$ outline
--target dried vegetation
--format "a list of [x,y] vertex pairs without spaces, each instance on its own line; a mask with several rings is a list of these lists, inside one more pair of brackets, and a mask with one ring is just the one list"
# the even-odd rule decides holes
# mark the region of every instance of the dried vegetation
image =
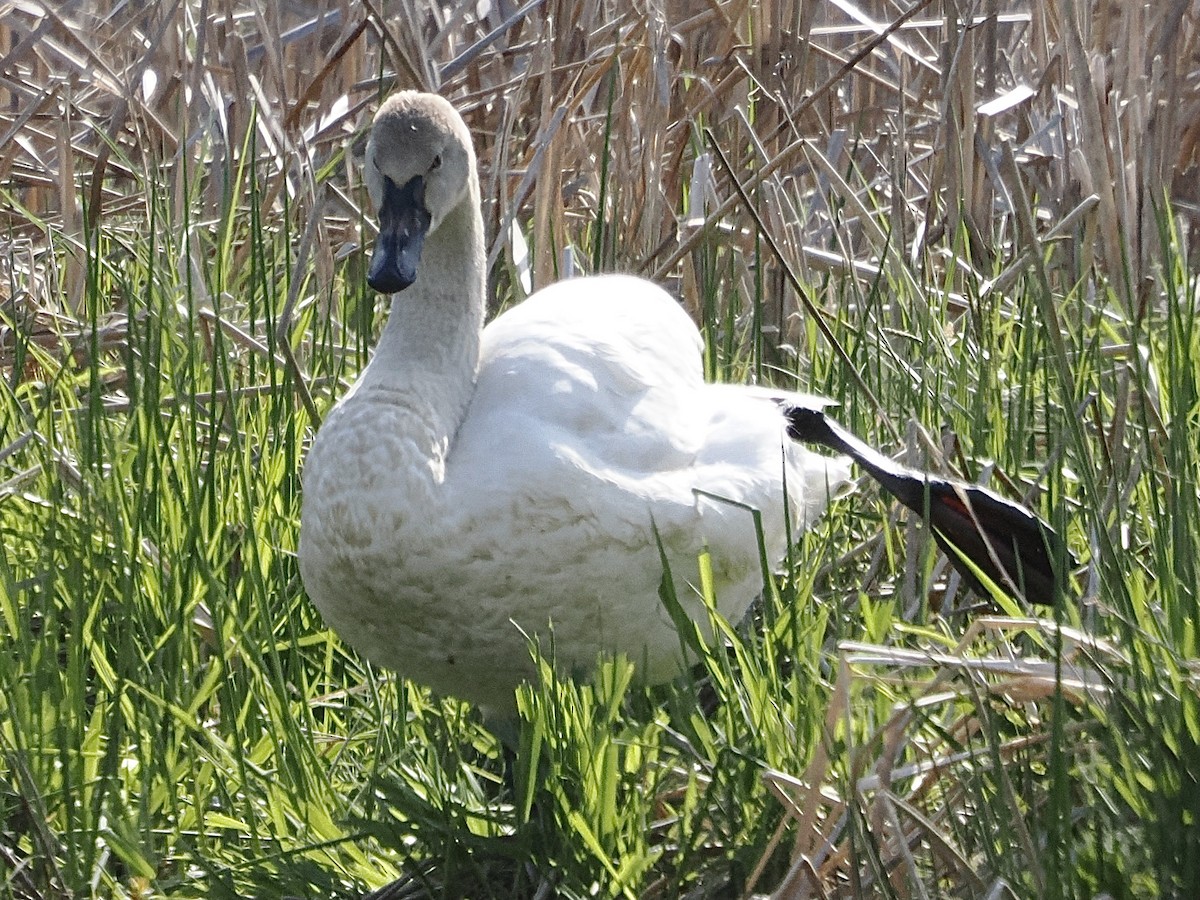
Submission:
[[[190,173],[206,173],[198,222],[227,216],[221,186],[238,182],[239,166],[254,166],[262,218],[308,231],[317,282],[333,281],[335,253],[358,238],[362,215],[353,151],[377,99],[395,86],[436,88],[462,107],[477,137],[496,257],[509,250],[512,222],[528,232],[535,284],[555,278],[564,246],[575,244],[581,267],[623,268],[682,282],[686,299],[699,309],[688,255],[716,230],[752,261],[756,229],[730,182],[749,187],[783,255],[756,272],[772,289],[776,322],[786,329],[798,304],[780,272],[782,262],[815,285],[830,271],[958,288],[973,272],[1007,285],[1033,245],[1082,259],[1046,271],[1094,272],[1110,280],[1130,308],[1146,303],[1160,244],[1153,215],[1170,198],[1191,232],[1200,213],[1200,31],[1194,4],[962,2],[828,3],[665,2],[641,8],[544,0],[513,9],[511,4],[437,6],[316,3],[58,5],[9,1],[0,25],[0,179],[10,200],[2,216],[5,308],[16,321],[41,320],[48,342],[69,334],[82,293],[84,254],[51,255],[50,230],[81,246],[100,219],[138,227],[150,173],[179,205]],[[1035,233],[1022,237],[1018,198],[1031,198]],[[713,161],[712,147],[721,146],[730,169]],[[746,265],[729,277],[756,278]]]

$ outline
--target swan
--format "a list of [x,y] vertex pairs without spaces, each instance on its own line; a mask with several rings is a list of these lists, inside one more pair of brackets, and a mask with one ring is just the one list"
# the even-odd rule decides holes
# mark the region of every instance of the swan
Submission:
[[[1011,596],[1047,604],[1062,595],[1073,557],[1061,537],[1030,511],[986,489],[903,467],[857,439],[828,416],[823,398],[755,387],[704,383],[701,336],[672,297],[649,281],[619,274],[575,279],[545,287],[485,326],[485,262],[480,197],[471,136],[454,107],[437,95],[404,90],[385,101],[375,117],[366,151],[365,180],[381,226],[367,278],[373,289],[392,296],[388,320],[370,363],[318,430],[304,464],[299,565],[308,595],[331,627],[370,661],[504,717],[513,710],[516,686],[535,676],[529,637],[544,637],[561,669],[590,668],[600,652],[624,653],[650,682],[669,680],[685,662],[672,618],[660,599],[664,554],[679,603],[707,633],[708,613],[698,592],[698,558],[708,552],[719,611],[731,622],[740,619],[762,588],[762,552],[778,567],[794,534],[812,524],[848,477],[851,458],[900,501],[921,515],[968,585],[986,594],[980,575]],[[796,441],[825,445],[839,456],[816,455]]]
[[564,671],[590,669],[600,651],[626,654],[647,682],[670,680],[686,664],[671,616],[660,600],[664,553],[680,604],[703,628],[709,619],[698,590],[698,556],[709,552],[719,612],[736,622],[762,590],[762,563],[754,510],[761,516],[762,545],[772,565],[781,564],[794,533],[810,525],[849,476],[849,459],[815,453],[791,440],[786,409],[821,410],[820,398],[703,381],[700,336],[691,319],[663,289],[643,279],[618,274],[574,279],[545,287],[485,325],[485,261],[480,196],[471,136],[453,105],[436,95],[405,90],[386,99],[374,119],[366,150],[365,180],[380,226],[367,282],[392,299],[389,316],[373,356],[354,385],[326,417],[311,444],[304,467],[299,562],[305,590],[328,624],[365,658],[433,689],[495,711],[512,711],[516,686],[536,676],[528,641],[536,634]]

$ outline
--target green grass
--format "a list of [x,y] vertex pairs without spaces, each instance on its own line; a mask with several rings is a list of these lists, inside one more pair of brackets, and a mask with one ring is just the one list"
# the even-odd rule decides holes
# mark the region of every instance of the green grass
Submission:
[[[709,377],[734,381],[758,378],[835,397],[842,422],[876,444],[923,461],[945,432],[949,466],[1018,495],[1028,489],[1083,562],[1078,598],[1032,622],[939,586],[954,581],[917,524],[903,520],[867,486],[842,499],[794,549],[794,570],[767,584],[761,609],[738,627],[714,621],[723,642],[674,684],[646,688],[626,660],[602,660],[595,675],[572,678],[545,663],[543,682],[521,689],[521,749],[513,765],[474,710],[372,670],[327,631],[304,595],[295,560],[303,451],[315,425],[303,393],[324,413],[364,363],[381,315],[364,284],[362,251],[325,259],[304,237],[310,220],[274,192],[270,161],[204,169],[117,161],[137,175],[142,204],[79,234],[44,226],[57,278],[36,283],[9,247],[7,297],[38,291],[39,308],[62,313],[48,333],[5,303],[0,447],[0,897],[347,897],[402,876],[433,896],[528,897],[552,883],[562,897],[731,897],[789,886],[782,896],[1135,898],[1185,896],[1200,879],[1200,602],[1200,335],[1193,316],[1200,278],[1172,218],[1164,211],[1145,305],[1126,302],[1128,275],[1098,275],[1083,226],[1053,244],[1031,236],[1032,202],[1013,188],[1012,229],[971,272],[966,229],[951,230],[910,261],[907,243],[887,235],[874,278],[850,277],[855,210],[835,207],[830,247],[846,262],[803,285],[826,316],[838,353],[808,315],[781,336],[764,273],[798,261],[800,249],[770,215],[774,195],[750,193],[772,232],[744,237],[712,229],[684,259],[699,298]],[[587,250],[606,268],[634,268],[645,261],[618,241],[621,216],[602,213],[554,240]],[[619,212],[638,201],[612,170],[601,199]],[[1023,248],[1033,253],[1000,291],[987,288]],[[866,189],[857,198],[885,225],[890,200]],[[336,153],[314,177],[341,186]],[[609,106],[603,153],[623,125]],[[503,271],[497,305],[512,301]]]
[[[820,780],[841,796],[814,825],[852,857],[863,894],[904,894],[918,883],[955,897],[1006,879],[1018,896],[1173,896],[1197,877],[1200,711],[1195,688],[1199,337],[1186,305],[1197,286],[1164,220],[1163,298],[1140,325],[1116,321],[1081,286],[1051,289],[1063,330],[1046,332],[1033,279],[1004,294],[972,297],[973,325],[948,336],[938,298],[892,282],[862,294],[845,284],[856,310],[832,326],[886,411],[959,434],[967,460],[991,458],[1003,472],[1031,474],[1048,457],[1046,505],[1093,573],[1082,603],[1054,611],[1055,619],[1115,640],[1119,653],[1066,649],[1045,624],[1025,636],[977,637],[962,657],[995,655],[995,643],[1091,671],[1098,691],[1087,696],[1044,688],[1024,703],[998,689],[999,679],[932,662],[886,665],[889,647],[952,653],[969,620],[957,612],[938,619],[923,600],[933,558],[883,522],[888,512],[866,489],[841,501],[795,551],[797,573],[768,593],[757,617],[707,654],[694,678],[651,690],[639,685],[628,663],[608,661],[589,682],[547,678],[522,692],[523,732],[515,798],[502,788],[500,747],[471,711],[369,671],[326,630],[303,596],[294,559],[303,446],[312,426],[272,342],[290,271],[288,236],[232,214],[223,222],[141,232],[112,225],[60,255],[82,254],[87,276],[81,332],[67,353],[41,349],[16,329],[15,362],[3,389],[2,593],[0,841],[8,863],[2,896],[330,896],[402,874],[468,896],[524,896],[551,871],[562,895],[736,895],[756,870],[760,891],[784,877],[792,835],[764,856],[785,811],[763,782],[770,772],[800,777],[821,756]],[[802,381],[841,400],[847,423],[872,437],[888,437],[813,333],[797,351]],[[350,376],[363,359],[362,334],[346,354],[306,310],[293,330],[315,384]],[[858,779],[953,751],[972,762],[919,787],[912,775],[863,789]],[[747,338],[729,338],[732,315],[707,325],[723,376],[745,374]],[[351,321],[363,295],[355,259],[325,293]],[[264,352],[241,345],[216,320],[256,323]],[[894,866],[891,828],[903,826],[918,835],[907,865]],[[114,307],[128,332],[116,351],[98,347]],[[877,560],[838,561],[839,550],[867,535]],[[881,664],[845,665],[862,646],[877,645]],[[710,246],[713,271],[730,252]],[[955,849],[932,853],[935,833]]]

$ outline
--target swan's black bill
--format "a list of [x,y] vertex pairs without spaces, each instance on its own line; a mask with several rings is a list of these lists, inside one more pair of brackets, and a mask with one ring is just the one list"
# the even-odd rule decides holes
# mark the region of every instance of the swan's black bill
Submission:
[[416,280],[423,243],[431,222],[431,216],[425,207],[424,196],[425,186],[423,177],[417,175],[400,188],[389,178],[385,178],[384,198],[379,213],[379,232],[367,279],[369,285],[379,293],[391,294],[404,290]]
[[862,442],[825,414],[824,410],[783,404],[790,437],[799,441],[816,443],[849,455],[889,493],[928,522],[938,543],[969,587],[986,597],[983,586],[972,569],[971,564],[1012,597],[1043,604],[1053,603],[1066,587],[1066,573],[1076,562],[1059,534],[1029,510],[977,485],[939,478],[924,472],[907,469]]

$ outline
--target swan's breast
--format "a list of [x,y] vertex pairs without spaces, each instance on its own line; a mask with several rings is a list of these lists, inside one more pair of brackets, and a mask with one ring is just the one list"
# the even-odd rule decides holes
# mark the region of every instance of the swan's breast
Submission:
[[364,402],[360,395],[358,402],[346,403],[334,409],[316,436],[305,461],[302,524],[304,539],[335,551],[370,547],[390,533],[402,532],[418,521],[414,513],[432,501],[444,476],[445,438],[425,423],[417,412],[400,403]]
[[302,576],[311,599],[335,628],[349,625],[350,637],[376,615],[373,611],[388,606],[383,595],[393,586],[383,583],[403,576],[411,556],[418,555],[431,538],[429,531],[442,519],[437,510],[444,472],[445,440],[412,405],[389,398],[373,398],[359,393],[333,409],[318,433],[305,461],[299,556]]
[[[596,477],[583,460],[541,437],[518,443],[494,432],[468,469],[443,464],[440,438],[409,409],[365,402],[358,395],[329,416],[310,450],[305,469],[300,565],[307,592],[329,625],[366,657],[446,693],[494,706],[511,704],[514,685],[535,675],[527,641],[532,634],[554,642],[557,659],[567,669],[591,666],[598,650],[623,651],[652,663],[648,676],[673,672],[679,641],[656,593],[661,572],[655,540],[651,497]],[[667,512],[659,496],[658,523],[690,512],[692,497],[684,491]],[[538,430],[533,420],[524,420],[525,433]]]

